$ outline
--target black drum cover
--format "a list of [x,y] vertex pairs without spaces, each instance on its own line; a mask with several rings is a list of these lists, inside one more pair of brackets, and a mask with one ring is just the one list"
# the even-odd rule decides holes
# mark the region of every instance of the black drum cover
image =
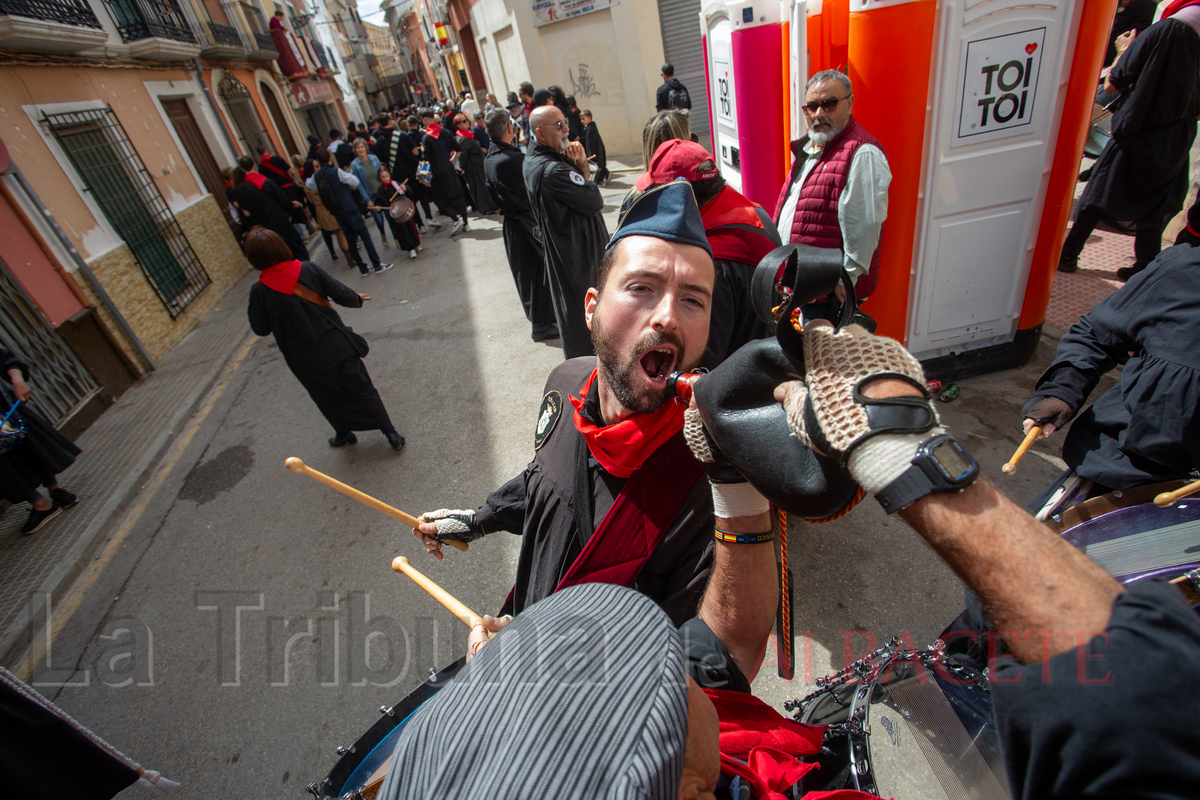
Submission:
[[842,511],[853,499],[859,487],[836,461],[816,454],[790,432],[783,407],[772,395],[777,384],[799,378],[797,368],[775,339],[764,339],[747,343],[713,371],[700,377],[693,385],[693,391],[704,425],[713,441],[748,481],[771,502],[791,514],[810,519],[822,519]]

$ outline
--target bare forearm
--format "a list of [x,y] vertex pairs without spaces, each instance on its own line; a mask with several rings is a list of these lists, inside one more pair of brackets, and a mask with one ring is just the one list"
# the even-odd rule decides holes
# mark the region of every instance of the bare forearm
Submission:
[[[1122,588],[1095,563],[1006,498],[987,482],[982,480],[962,492],[929,495],[898,512],[973,590],[1019,660],[1027,664],[1073,648],[1079,636],[1103,631],[1108,624],[1112,603]],[[1050,640],[1049,652],[1044,649],[1047,635]]]
[[[773,543],[749,544],[728,543],[717,540],[713,568],[698,615],[724,644],[747,679],[753,680],[762,661],[768,636],[777,610],[779,594]],[[734,533],[755,533],[770,532],[772,525],[769,513],[731,519],[716,518],[717,528]]]

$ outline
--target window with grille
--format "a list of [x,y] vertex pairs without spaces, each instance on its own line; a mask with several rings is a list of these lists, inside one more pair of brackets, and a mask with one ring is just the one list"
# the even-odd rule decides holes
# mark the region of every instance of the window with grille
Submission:
[[249,91],[231,72],[227,71],[218,85],[218,93],[226,105],[233,120],[235,130],[242,144],[244,153],[253,157],[260,145],[264,145],[269,149],[274,149],[254,105]]
[[177,317],[211,281],[122,126],[108,106],[101,109],[42,115],[44,121],[112,226],[130,249],[139,266],[172,318]]

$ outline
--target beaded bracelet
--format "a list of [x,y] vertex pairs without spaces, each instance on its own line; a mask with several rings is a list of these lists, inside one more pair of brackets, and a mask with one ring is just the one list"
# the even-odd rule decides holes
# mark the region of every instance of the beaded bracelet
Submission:
[[771,531],[760,533],[738,533],[726,531],[719,529],[715,529],[715,539],[722,542],[741,544],[764,543],[774,542],[775,534]]

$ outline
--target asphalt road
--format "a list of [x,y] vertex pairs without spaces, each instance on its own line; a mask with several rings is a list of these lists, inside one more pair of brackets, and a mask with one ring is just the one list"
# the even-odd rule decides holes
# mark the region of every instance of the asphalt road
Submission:
[[[414,262],[390,250],[396,269],[362,280],[340,262],[332,274],[374,298],[363,311],[344,311],[343,318],[371,342],[368,368],[408,446],[396,455],[380,434],[359,434],[359,444],[335,450],[325,443],[331,432],[270,341],[258,340],[240,354],[199,414],[140,518],[98,581],[79,589],[79,611],[57,640],[40,688],[77,719],[137,761],[183,783],[177,798],[303,797],[305,784],[322,779],[337,759],[335,747],[350,744],[377,719],[379,706],[394,704],[436,668],[457,659],[465,647],[466,628],[389,565],[403,554],[479,614],[497,610],[512,582],[519,539],[500,533],[434,562],[402,525],[283,466],[290,456],[412,514],[441,507],[472,508],[528,462],[544,377],[562,356],[555,343],[533,344],[507,266],[498,221],[483,220],[456,241],[434,233]],[[962,586],[911,530],[869,500],[843,519],[825,525],[793,526],[790,553],[795,576],[798,679],[782,682],[769,663],[755,683],[756,692],[773,705],[806,692],[805,679],[829,673],[888,637],[906,632],[918,646],[929,643],[962,607]],[[998,470],[1019,441],[1019,408],[1053,349],[1044,342],[1034,363],[1020,370],[964,381],[962,398],[942,407],[944,419],[1005,491],[1024,503],[1057,473],[1056,445],[1039,444],[1011,479]],[[610,231],[618,202],[631,177],[607,188]]]

